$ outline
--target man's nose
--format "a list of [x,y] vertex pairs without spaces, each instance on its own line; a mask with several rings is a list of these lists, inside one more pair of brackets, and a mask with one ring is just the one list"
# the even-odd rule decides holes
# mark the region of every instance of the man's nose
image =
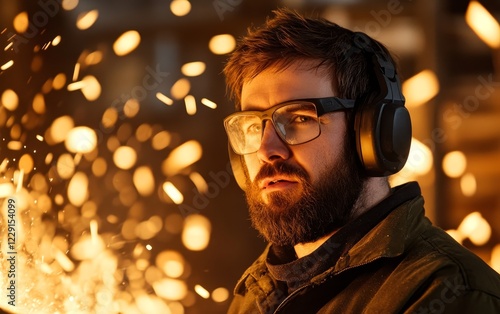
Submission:
[[263,126],[263,130],[261,142],[259,150],[257,151],[257,155],[261,163],[271,163],[276,160],[281,159],[288,159],[290,156],[290,150],[288,146],[279,136],[273,125],[270,121],[265,121]]

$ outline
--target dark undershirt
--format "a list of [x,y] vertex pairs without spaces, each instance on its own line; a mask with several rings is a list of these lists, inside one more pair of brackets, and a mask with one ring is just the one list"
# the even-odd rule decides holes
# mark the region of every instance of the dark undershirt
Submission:
[[394,209],[405,202],[410,200],[420,195],[421,193],[419,185],[415,182],[410,182],[403,185],[393,188],[391,195],[340,229],[312,253],[299,259],[298,260],[293,247],[280,247],[272,245],[269,251],[266,262],[267,266],[272,277],[286,284],[289,294],[304,285],[309,283],[312,278],[322,273],[335,265],[339,258],[347,252],[358,241],[389,214]]

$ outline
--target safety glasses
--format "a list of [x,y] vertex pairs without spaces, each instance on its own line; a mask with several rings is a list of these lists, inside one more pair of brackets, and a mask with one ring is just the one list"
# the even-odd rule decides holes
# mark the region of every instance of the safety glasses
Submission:
[[270,120],[280,138],[286,143],[290,145],[302,144],[317,138],[321,133],[320,118],[323,114],[353,108],[355,101],[348,99],[343,99],[336,97],[328,97],[326,98],[317,98],[293,100],[278,104],[264,111],[242,111],[233,113],[224,119],[224,125],[231,147],[236,154],[243,155],[257,152],[260,147],[265,121]]

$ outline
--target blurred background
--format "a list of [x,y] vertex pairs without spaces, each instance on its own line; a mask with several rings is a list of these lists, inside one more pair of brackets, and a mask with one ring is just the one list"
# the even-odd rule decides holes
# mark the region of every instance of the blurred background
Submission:
[[[316,13],[347,28],[365,32],[386,44],[399,60],[404,92],[412,118],[414,136],[410,156],[403,171],[390,179],[393,185],[415,180],[420,182],[426,202],[426,211],[430,219],[500,272],[500,51],[500,1],[323,0],[319,1],[181,0],[55,0],[23,1],[0,0],[0,199],[2,203],[0,265],[0,289],[7,289],[7,252],[15,250],[17,258],[17,307],[8,306],[5,292],[0,293],[0,309],[22,313],[226,313],[234,285],[242,273],[259,254],[266,244],[250,226],[243,195],[231,175],[222,119],[234,109],[226,97],[222,67],[236,40],[252,25],[260,25],[275,7],[285,6]],[[7,198],[16,199],[16,248],[6,247]]]

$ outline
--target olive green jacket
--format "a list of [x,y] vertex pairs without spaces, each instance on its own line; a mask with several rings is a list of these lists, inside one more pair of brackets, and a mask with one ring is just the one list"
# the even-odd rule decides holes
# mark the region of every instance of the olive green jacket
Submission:
[[383,220],[374,227],[330,268],[323,273],[311,279],[309,284],[291,293],[279,304],[274,304],[269,300],[284,299],[283,285],[271,277],[267,269],[265,261],[269,247],[248,269],[236,285],[235,294],[228,313],[302,313],[420,313],[500,313],[500,275],[492,269],[478,257],[455,241],[443,230],[433,226],[429,220],[424,216],[423,199],[419,196],[397,207]]

